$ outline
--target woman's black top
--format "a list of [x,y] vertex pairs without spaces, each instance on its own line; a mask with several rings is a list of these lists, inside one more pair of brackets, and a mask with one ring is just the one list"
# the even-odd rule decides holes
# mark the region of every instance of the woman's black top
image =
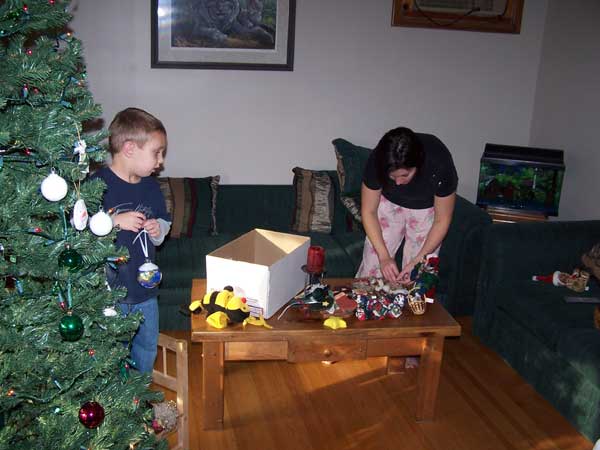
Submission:
[[[382,195],[394,204],[411,209],[423,209],[432,207],[434,203],[434,196],[443,197],[450,195],[456,191],[458,182],[458,177],[452,157],[448,149],[437,137],[427,134],[415,133],[423,146],[425,156],[423,165],[407,185],[396,185],[382,190]],[[382,185],[378,180],[375,162],[375,152],[373,151],[368,159],[363,176],[363,182],[369,189],[376,190],[382,189]]]

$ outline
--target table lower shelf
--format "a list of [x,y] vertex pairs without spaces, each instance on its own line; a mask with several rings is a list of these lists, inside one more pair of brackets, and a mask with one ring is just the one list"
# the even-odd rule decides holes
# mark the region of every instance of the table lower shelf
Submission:
[[294,363],[314,361],[337,361],[375,357],[388,357],[388,373],[397,373],[403,364],[395,360],[408,356],[420,356],[416,413],[416,420],[433,420],[443,352],[444,336],[436,334],[425,334],[420,336],[384,339],[332,338],[326,340],[296,339],[268,341],[238,342],[203,342],[203,378],[202,383],[203,425],[204,429],[222,428],[224,409],[224,366],[226,361],[286,360]]

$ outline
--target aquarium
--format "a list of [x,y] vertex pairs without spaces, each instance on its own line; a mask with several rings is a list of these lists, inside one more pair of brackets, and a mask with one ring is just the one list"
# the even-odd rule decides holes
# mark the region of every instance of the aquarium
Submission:
[[500,145],[487,143],[481,161],[476,204],[483,207],[516,211],[539,213],[548,216],[557,216],[565,167],[563,157],[564,151],[560,150]]

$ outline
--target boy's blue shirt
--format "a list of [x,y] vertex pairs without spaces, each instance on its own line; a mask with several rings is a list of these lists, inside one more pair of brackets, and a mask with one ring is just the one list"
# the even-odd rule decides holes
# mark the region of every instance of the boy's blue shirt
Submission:
[[[120,178],[108,167],[102,167],[91,178],[100,178],[108,185],[103,198],[103,206],[105,211],[112,209],[119,212],[138,211],[143,213],[147,219],[163,219],[170,222],[171,218],[166,209],[166,204],[158,183],[154,177],[143,177],[140,182],[135,184],[126,182]],[[133,243],[138,233],[126,230],[121,230],[117,232],[116,246],[128,248],[130,256],[127,264],[118,264],[118,272],[110,269],[107,277],[111,287],[127,287],[127,296],[120,302],[125,303],[136,304],[157,296],[158,287],[150,289],[142,287],[137,280],[137,273],[139,266],[145,262],[145,258],[140,241],[144,236]],[[148,251],[148,258],[155,263],[155,247],[147,235]]]

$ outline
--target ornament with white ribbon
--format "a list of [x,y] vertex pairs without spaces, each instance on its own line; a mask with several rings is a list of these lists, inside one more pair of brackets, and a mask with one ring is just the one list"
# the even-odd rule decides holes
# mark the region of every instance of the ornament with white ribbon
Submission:
[[148,246],[147,237],[148,233],[146,229],[142,229],[137,235],[133,241],[134,245],[138,238],[146,261],[138,268],[138,272],[137,279],[139,284],[143,287],[150,289],[158,286],[162,279],[162,274],[158,266],[151,261],[148,256]]
[[111,217],[101,208],[98,212],[91,217],[89,224],[90,229],[95,235],[100,236],[106,236],[112,231],[113,225]]
[[54,202],[62,200],[66,195],[68,191],[68,187],[66,181],[61,177],[55,173],[54,169],[52,169],[50,174],[42,181],[41,186],[41,192],[44,197],[48,200]]
[[81,174],[85,174],[89,173],[89,169],[88,156],[86,152],[87,145],[84,139],[80,139],[75,142],[73,153],[79,155],[78,162]]

